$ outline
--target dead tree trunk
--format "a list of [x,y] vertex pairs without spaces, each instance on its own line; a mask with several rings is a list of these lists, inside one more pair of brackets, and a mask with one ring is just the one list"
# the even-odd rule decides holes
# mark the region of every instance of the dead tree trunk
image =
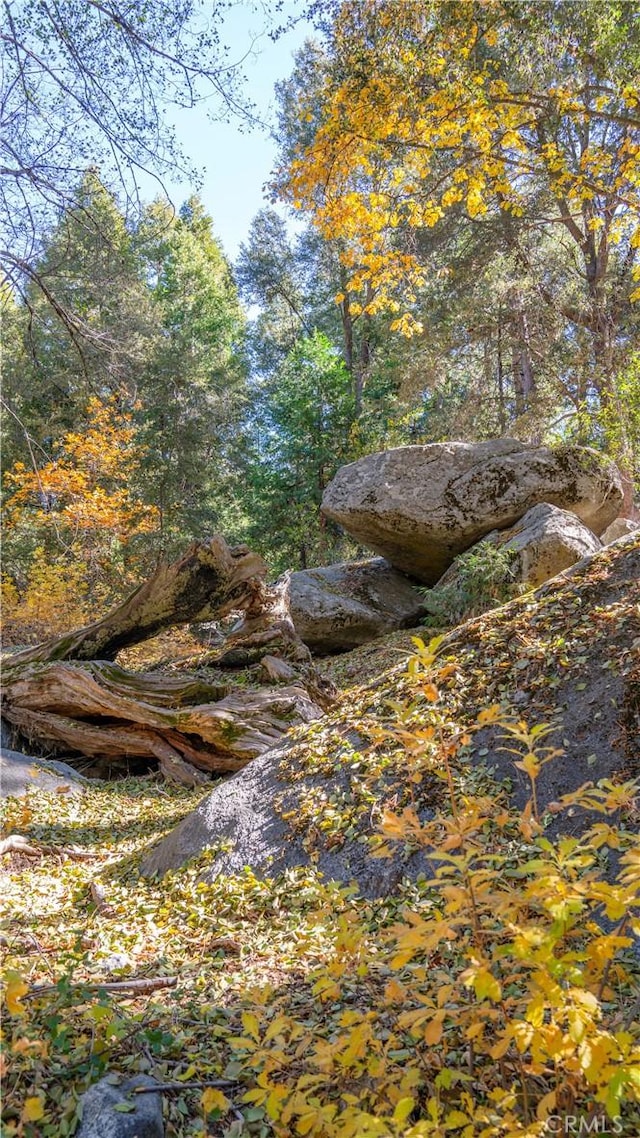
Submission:
[[[275,744],[290,726],[317,718],[332,699],[331,689],[310,665],[310,654],[297,636],[288,612],[288,589],[268,590],[264,584],[265,565],[243,547],[231,550],[219,535],[206,544],[193,544],[181,559],[161,569],[118,608],[97,623],[6,659],[3,675],[2,714],[25,737],[47,747],[120,762],[140,756],[155,760],[166,778],[191,786],[203,780],[208,772],[233,772]],[[229,690],[229,685],[208,682],[202,673],[132,673],[109,661],[119,649],[141,641],[174,624],[214,619],[239,608],[247,615],[231,637],[232,649],[259,658],[276,649],[303,667],[287,677],[285,687]],[[219,652],[207,654],[208,662],[217,663]]]
[[193,543],[181,558],[170,564],[161,566],[153,576],[138,588],[117,608],[93,624],[12,656],[5,664],[11,668],[28,663],[70,660],[113,660],[121,649],[137,644],[172,626],[219,617],[235,609],[241,610],[250,605],[260,590],[267,569],[261,558],[244,547],[229,547],[223,537],[216,535],[207,543]]

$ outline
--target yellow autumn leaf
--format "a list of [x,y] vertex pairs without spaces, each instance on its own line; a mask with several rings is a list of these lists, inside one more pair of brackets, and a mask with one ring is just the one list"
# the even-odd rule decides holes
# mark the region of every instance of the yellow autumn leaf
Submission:
[[242,1014],[242,1019],[243,1029],[246,1034],[258,1042],[259,1039],[259,1022],[256,1016],[251,1013],[246,1012]]
[[318,1118],[318,1111],[314,1110],[300,1117],[295,1124],[296,1133],[302,1136],[306,1135],[315,1125]]
[[288,1088],[281,1086],[277,1086],[269,1094],[266,1101],[265,1107],[268,1117],[274,1121],[278,1119],[281,1113],[282,1109],[281,1105],[283,1101],[288,1095]]
[[38,1096],[33,1096],[26,1099],[22,1111],[22,1119],[25,1121],[36,1121],[40,1119],[44,1116],[44,1100]]
[[20,1000],[29,990],[29,986],[17,971],[9,971],[7,975],[5,990],[5,1001],[10,1014],[15,1015],[24,1015],[26,1011]]
[[48,1052],[48,1044],[43,1041],[33,1040],[23,1037],[14,1041],[11,1047],[12,1052],[18,1055],[31,1053],[46,1056]]
[[488,969],[481,968],[473,978],[471,982],[477,997],[480,1000],[487,998],[491,1000],[499,1000],[501,996],[501,986],[499,982],[491,973]]
[[278,1016],[270,1025],[266,1033],[264,1038],[266,1042],[274,1038],[290,1025],[287,1016]]
[[443,1024],[445,1012],[442,1010],[435,1015],[424,1028],[423,1035],[424,1041],[430,1045],[435,1045],[440,1042],[443,1032]]
[[193,1064],[190,1064],[185,1071],[176,1076],[181,1081],[187,1081],[191,1079],[195,1075],[197,1075],[198,1071],[197,1067]]
[[543,1097],[538,1104],[536,1112],[538,1120],[545,1120],[548,1116],[554,1112],[557,1100],[557,1092],[554,1089],[543,1096]]
[[211,1087],[204,1089],[201,1098],[201,1104],[205,1113],[208,1114],[215,1110],[222,1112],[227,1112],[230,1107],[229,1101],[221,1090]]
[[398,1101],[393,1113],[393,1121],[398,1124],[403,1124],[409,1116],[413,1110],[415,1105],[415,1100],[410,1097],[404,1097]]

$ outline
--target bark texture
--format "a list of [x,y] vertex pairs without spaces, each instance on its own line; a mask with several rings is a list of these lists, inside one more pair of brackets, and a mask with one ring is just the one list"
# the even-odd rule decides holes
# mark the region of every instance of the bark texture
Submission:
[[24,663],[69,660],[113,660],[119,651],[139,643],[172,626],[216,618],[236,609],[246,609],[261,591],[266,568],[262,559],[244,546],[229,547],[222,536],[216,535],[207,543],[193,543],[181,558],[172,563],[161,565],[154,575],[138,588],[117,608],[93,624],[22,652],[11,658],[11,668]]
[[[47,747],[122,764],[135,757],[155,760],[166,778],[190,786],[206,780],[207,774],[236,771],[275,744],[290,726],[316,719],[332,699],[332,690],[312,668],[309,653],[296,634],[290,618],[286,591],[265,588],[263,562],[244,547],[230,548],[219,535],[206,544],[195,543],[174,564],[163,566],[119,607],[95,624],[11,657],[3,671],[2,714],[24,737]],[[259,659],[276,648],[298,664],[288,670],[285,687],[230,690],[230,685],[212,682],[203,669],[197,672],[132,673],[111,662],[117,651],[137,643],[172,625],[209,620],[239,609],[247,614],[231,635],[230,645],[242,654],[253,653]],[[225,646],[208,655],[208,662],[219,664]]]

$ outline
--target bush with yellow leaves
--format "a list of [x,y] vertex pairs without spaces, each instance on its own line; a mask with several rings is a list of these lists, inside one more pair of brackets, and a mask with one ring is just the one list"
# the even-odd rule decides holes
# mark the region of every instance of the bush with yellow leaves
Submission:
[[[384,856],[403,846],[424,851],[433,869],[424,880],[400,883],[391,896],[373,901],[321,880],[306,866],[276,880],[201,878],[215,851],[154,883],[109,865],[114,915],[84,914],[86,891],[97,867],[76,865],[62,879],[78,910],[68,932],[60,929],[58,893],[40,877],[38,939],[49,954],[8,960],[4,1031],[13,1066],[6,1080],[6,1133],[17,1138],[58,1138],[75,1133],[77,1095],[105,1071],[152,1071],[172,1088],[166,1100],[167,1132],[175,1138],[296,1138],[544,1138],[550,1134],[640,1134],[640,1057],[638,962],[631,948],[640,928],[640,842],[631,828],[637,784],[604,782],[574,792],[541,812],[535,790],[541,767],[557,757],[546,725],[531,726],[488,706],[470,730],[448,718],[440,691],[451,676],[451,665],[437,661],[438,644],[416,641],[410,718],[398,700],[396,725],[387,730],[407,752],[407,772],[442,779],[444,806],[428,819],[411,803],[385,813],[371,853]],[[72,808],[84,833],[97,823],[117,844],[119,862],[126,846],[125,813],[141,850],[164,814],[173,823],[178,793],[139,785],[131,796],[88,790]],[[85,948],[87,931],[108,951],[125,946],[153,971],[169,960],[179,982],[171,997],[128,1003],[96,985],[95,962]],[[516,764],[530,779],[532,791],[528,807],[518,814],[485,774],[469,768],[463,750],[473,730],[491,724],[503,732]],[[558,817],[585,809],[597,820],[580,835],[554,836]],[[17,822],[42,834],[42,815],[20,822],[22,806],[13,806]],[[215,967],[217,946],[231,943],[238,955],[223,956]],[[93,823],[86,821],[93,795],[97,798]],[[42,794],[30,809],[43,811]]]

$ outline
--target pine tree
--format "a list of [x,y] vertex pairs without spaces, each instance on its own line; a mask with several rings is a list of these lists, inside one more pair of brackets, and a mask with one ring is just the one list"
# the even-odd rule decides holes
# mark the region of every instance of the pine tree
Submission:
[[[143,276],[132,239],[116,202],[95,171],[87,171],[77,194],[77,204],[63,215],[47,241],[37,271],[50,296],[56,295],[55,308],[37,286],[28,287],[25,303],[17,305],[12,317],[13,334],[4,342],[6,399],[23,425],[22,454],[11,456],[32,461],[23,432],[29,432],[36,445],[49,454],[51,443],[80,420],[91,397],[106,400],[120,392],[134,398],[157,334],[153,300]],[[70,335],[68,321],[57,310],[72,311],[91,335]]]
[[239,445],[238,430],[246,398],[246,371],[244,355],[244,320],[231,270],[213,230],[212,221],[196,196],[191,196],[175,218],[166,203],[156,202],[147,212],[139,239],[160,322],[157,350],[146,371],[142,391],[147,448],[146,473],[148,498],[158,509],[160,522],[159,539],[162,550],[170,550],[187,537],[205,537],[216,529],[224,528],[229,511],[233,512],[236,493],[234,455]]

